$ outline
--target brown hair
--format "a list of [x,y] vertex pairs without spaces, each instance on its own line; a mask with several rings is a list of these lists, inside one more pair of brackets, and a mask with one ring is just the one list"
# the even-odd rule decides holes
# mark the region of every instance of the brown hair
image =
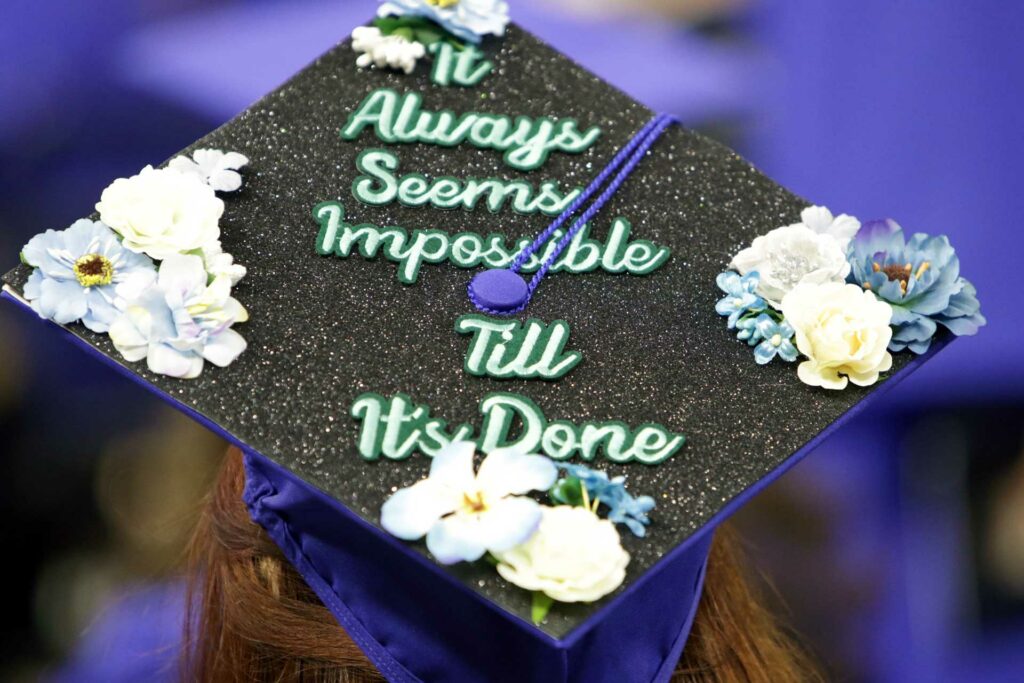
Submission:
[[[231,448],[206,505],[189,548],[189,593],[183,667],[184,680],[221,683],[230,681],[328,683],[377,683],[384,680],[261,528],[251,521],[242,500],[244,477],[241,452]],[[711,551],[703,595],[688,643],[673,678],[674,683],[738,683],[748,681],[822,681],[809,658],[793,643],[762,604],[752,586],[741,571],[742,559],[736,534],[726,525],[717,532]]]

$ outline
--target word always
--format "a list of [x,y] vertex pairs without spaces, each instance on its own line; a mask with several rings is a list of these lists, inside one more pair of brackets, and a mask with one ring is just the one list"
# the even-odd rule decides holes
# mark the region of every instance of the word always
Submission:
[[458,115],[450,111],[433,112],[422,108],[423,98],[419,93],[411,92],[401,95],[387,88],[371,92],[350,116],[341,131],[341,138],[354,141],[366,127],[372,127],[380,140],[388,144],[420,143],[451,147],[467,142],[476,148],[503,151],[505,162],[514,168],[526,171],[535,169],[542,165],[553,151],[574,154],[581,153],[593,145],[601,135],[601,129],[595,126],[581,132],[575,119],[565,118],[556,120],[548,117],[509,116],[498,114],[471,112]]

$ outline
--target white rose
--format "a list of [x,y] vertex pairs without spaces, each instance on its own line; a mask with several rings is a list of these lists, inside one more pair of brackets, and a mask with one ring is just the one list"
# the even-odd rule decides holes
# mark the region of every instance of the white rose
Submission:
[[216,196],[215,191],[194,174],[188,174],[169,168],[156,170],[148,166],[140,174],[126,179],[118,179],[104,191],[96,207],[102,221],[122,236],[124,247],[134,252],[144,253],[157,260],[162,260],[171,255],[192,251],[217,241],[220,235],[219,220],[224,210],[224,203]]
[[796,224],[775,229],[765,235],[755,238],[750,247],[739,252],[729,266],[744,275],[756,270],[760,277],[757,293],[777,310],[783,298],[792,288],[801,283],[818,284],[844,282],[851,268],[840,242],[830,234],[820,234],[802,224]]
[[892,309],[889,304],[876,298],[873,293],[853,284],[828,283],[823,285],[801,284],[793,288],[782,301],[782,313],[794,329],[797,349],[809,359],[798,365],[798,376],[805,383],[830,389],[844,389],[849,381],[861,386],[868,386],[876,382],[881,372],[889,371],[893,360],[887,348],[892,336],[891,326]]
[[544,508],[541,522],[537,532],[524,543],[510,550],[495,554],[499,561],[497,570],[504,579],[527,590],[540,591],[559,602],[592,602],[612,592],[624,581],[629,554],[622,548],[618,532],[610,521],[601,519],[583,507],[558,506]]

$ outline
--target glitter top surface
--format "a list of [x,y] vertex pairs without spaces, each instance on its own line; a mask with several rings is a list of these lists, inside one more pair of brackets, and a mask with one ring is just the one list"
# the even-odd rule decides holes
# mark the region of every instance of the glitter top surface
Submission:
[[[451,423],[481,424],[477,404],[491,391],[508,391],[530,396],[550,420],[652,422],[686,435],[688,444],[662,465],[594,463],[612,475],[626,475],[630,492],[654,496],[657,502],[646,539],[637,539],[623,529],[623,543],[632,556],[626,586],[743,491],[767,475],[872,391],[858,387],[832,393],[801,384],[792,364],[756,365],[749,347],[735,339],[713,308],[720,295],[714,280],[737,251],[770,229],[798,221],[806,202],[773,182],[725,147],[679,126],[669,129],[594,222],[591,237],[602,239],[615,217],[624,216],[634,225],[632,237],[671,247],[671,260],[651,275],[550,273],[519,319],[566,320],[572,328],[569,347],[584,354],[582,363],[558,382],[498,380],[467,375],[462,366],[469,339],[453,331],[456,318],[475,311],[466,291],[474,272],[447,263],[423,266],[417,283],[405,286],[396,279],[396,264],[383,259],[320,257],[313,251],[318,228],[311,211],[320,201],[342,201],[348,222],[533,238],[551,218],[517,213],[363,205],[351,195],[356,158],[365,148],[386,147],[400,156],[399,174],[559,181],[563,189],[586,185],[653,113],[518,28],[510,27],[507,38],[488,46],[496,70],[475,88],[439,87],[430,83],[428,63],[411,75],[359,68],[346,41],[247,111],[187,149],[216,148],[241,152],[251,159],[243,191],[225,196],[226,210],[221,221],[223,247],[249,270],[233,294],[248,308],[252,320],[235,328],[249,341],[249,349],[229,368],[207,367],[200,378],[188,382],[150,374],[141,364],[125,364],[135,373],[376,524],[382,502],[394,491],[421,479],[430,467],[427,457],[366,462],[354,450],[360,425],[348,413],[355,397],[370,391],[386,396],[405,393]],[[581,129],[598,124],[604,133],[594,147],[579,156],[555,152],[540,169],[526,174],[504,165],[500,153],[468,146],[383,145],[368,128],[353,143],[342,140],[338,131],[366,95],[380,87],[422,92],[426,109],[576,118]],[[529,620],[530,594],[504,582],[490,567],[458,565],[448,570],[482,596]],[[565,605],[553,610],[543,629],[555,637],[566,634],[610,598],[592,605]],[[72,332],[114,359],[123,362],[106,338],[73,324]],[[30,271],[22,265],[6,275],[5,281],[19,292]],[[894,374],[910,359],[899,354]]]

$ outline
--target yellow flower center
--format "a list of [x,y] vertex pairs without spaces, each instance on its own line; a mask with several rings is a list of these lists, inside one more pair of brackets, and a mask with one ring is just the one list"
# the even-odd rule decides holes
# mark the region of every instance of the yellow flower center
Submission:
[[770,342],[773,346],[777,347],[781,345],[782,340],[782,336],[780,334],[776,334],[771,337]]
[[[890,281],[899,281],[901,290],[905,295],[911,276],[919,280],[930,267],[930,262],[924,260],[915,271],[910,263],[902,264],[891,264],[883,266],[876,262],[872,264],[873,272],[883,272]],[[870,289],[870,283],[864,283],[865,289]]]
[[114,271],[112,262],[102,255],[93,253],[85,255],[77,259],[73,267],[73,271],[80,285],[85,288],[108,285],[113,281]]
[[444,9],[449,8],[458,4],[459,0],[426,0],[426,4]]
[[488,507],[483,498],[483,493],[478,491],[473,495],[466,493],[463,494],[463,505],[467,512],[474,513],[481,513],[487,511]]

